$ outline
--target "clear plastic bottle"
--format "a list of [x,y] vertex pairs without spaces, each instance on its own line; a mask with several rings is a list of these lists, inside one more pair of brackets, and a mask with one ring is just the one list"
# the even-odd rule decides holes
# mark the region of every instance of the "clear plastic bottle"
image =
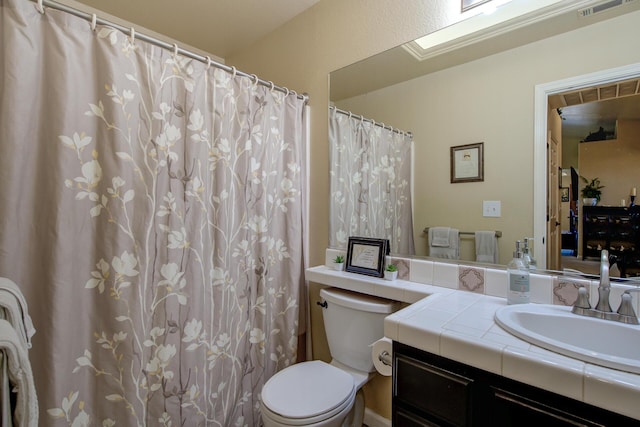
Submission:
[[528,238],[524,238],[523,255],[523,259],[526,265],[529,270],[536,270],[537,268],[537,261],[533,258],[531,254],[530,243],[530,239]]
[[530,302],[530,283],[529,270],[524,261],[521,246],[521,241],[517,241],[513,259],[509,263],[507,267],[508,284],[507,295],[507,302],[509,305],[514,304],[525,304]]

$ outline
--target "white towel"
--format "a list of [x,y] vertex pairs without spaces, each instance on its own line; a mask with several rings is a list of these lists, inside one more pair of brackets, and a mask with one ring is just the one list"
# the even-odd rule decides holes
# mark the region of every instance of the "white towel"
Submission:
[[17,333],[23,344],[25,349],[29,349],[31,345],[27,336],[26,330],[23,319],[23,315],[20,304],[13,294],[4,290],[0,289],[0,308],[2,309],[0,313],[0,318],[8,321]]
[[432,230],[437,233],[440,227],[433,227],[429,229],[429,255],[433,257],[449,259],[459,259],[459,230],[452,228],[448,228],[448,239],[447,246],[437,246],[432,244],[433,241],[432,236]]
[[31,338],[36,332],[32,322],[32,320],[28,313],[28,308],[26,300],[19,287],[14,282],[7,278],[0,277],[0,291],[4,291],[10,293],[15,299],[19,303],[24,331],[19,333],[26,338],[27,348],[31,348]]
[[26,350],[16,332],[10,323],[5,320],[0,319],[0,349],[8,361],[9,379],[14,391],[16,394],[16,404],[14,412],[14,419],[19,426],[38,426],[38,402],[31,367]]
[[428,232],[429,236],[429,245],[433,247],[450,247],[450,237],[451,227],[431,227]]
[[476,262],[492,263],[497,264],[499,259],[498,248],[498,242],[495,231],[476,231],[475,234]]

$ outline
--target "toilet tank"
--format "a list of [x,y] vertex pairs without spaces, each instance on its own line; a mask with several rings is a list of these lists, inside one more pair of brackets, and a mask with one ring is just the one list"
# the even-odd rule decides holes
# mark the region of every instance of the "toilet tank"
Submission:
[[320,290],[320,296],[327,304],[323,311],[324,325],[331,355],[333,359],[356,370],[364,372],[371,372],[375,370],[371,355],[371,345],[384,336],[384,318],[401,307],[399,302],[336,288],[329,288]]

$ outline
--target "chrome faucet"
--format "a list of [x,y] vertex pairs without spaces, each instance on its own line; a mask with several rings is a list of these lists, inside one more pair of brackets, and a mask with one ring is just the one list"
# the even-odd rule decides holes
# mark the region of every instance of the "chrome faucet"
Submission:
[[601,252],[600,275],[600,280],[598,288],[598,294],[599,298],[595,309],[604,313],[611,313],[612,311],[609,301],[610,292],[611,288],[610,284],[609,273],[610,264],[609,263],[608,250],[604,249]]
[[601,250],[600,279],[598,287],[598,301],[595,308],[591,308],[587,291],[584,287],[579,288],[578,293],[578,297],[571,311],[575,314],[609,320],[613,320],[631,324],[639,324],[638,319],[633,309],[630,292],[635,291],[640,291],[640,289],[631,289],[624,292],[621,299],[621,303],[617,312],[612,311],[609,300],[611,288],[609,274],[609,255],[607,250]]

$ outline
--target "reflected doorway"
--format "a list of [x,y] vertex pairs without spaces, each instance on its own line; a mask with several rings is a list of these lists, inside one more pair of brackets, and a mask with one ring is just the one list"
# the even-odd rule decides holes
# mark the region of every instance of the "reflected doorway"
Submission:
[[[614,79],[596,84],[549,94],[547,99],[549,136],[553,133],[554,123],[560,123],[561,131],[559,140],[548,146],[547,155],[547,268],[555,270],[576,270],[590,274],[599,274],[599,260],[585,247],[590,247],[591,239],[584,240],[583,229],[585,203],[580,192],[585,184],[583,178],[606,177],[610,187],[603,195],[602,205],[615,207],[628,206],[630,202],[629,197],[625,198],[627,187],[633,187],[638,179],[630,170],[635,168],[616,167],[621,161],[614,162],[613,169],[601,155],[597,162],[588,160],[595,148],[612,156],[636,156],[631,152],[625,152],[626,142],[617,140],[617,125],[625,126],[623,137],[640,141],[640,82],[637,75],[632,78],[627,75],[618,79]],[[555,149],[559,150],[560,166],[555,166],[552,161]],[[611,269],[611,276],[620,276],[620,270],[614,263]],[[554,234],[552,225],[557,226],[558,230]],[[636,274],[632,271],[627,276]],[[640,251],[640,247],[632,249]]]

